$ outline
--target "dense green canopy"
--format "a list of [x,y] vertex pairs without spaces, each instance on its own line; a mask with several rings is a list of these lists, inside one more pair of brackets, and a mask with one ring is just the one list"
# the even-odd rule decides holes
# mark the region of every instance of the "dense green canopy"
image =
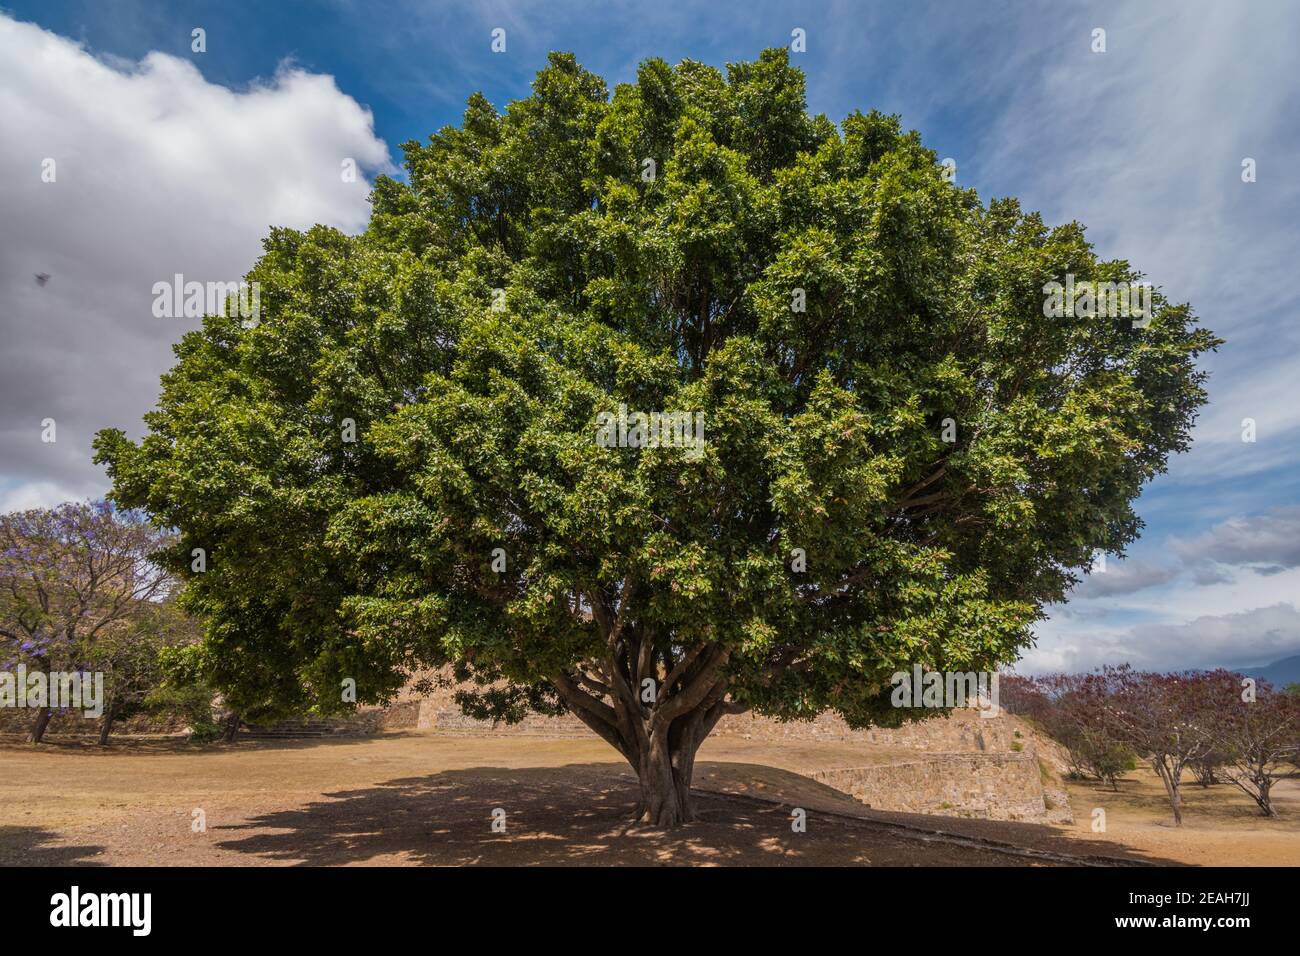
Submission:
[[[405,147],[409,183],[379,178],[367,232],[274,229],[249,279],[261,283],[260,324],[213,316],[182,341],[141,444],[106,430],[97,443],[121,504],[143,507],[183,535],[173,561],[188,576],[188,604],[208,618],[207,668],[238,706],[337,706],[343,680],[356,679],[360,700],[383,699],[415,668],[450,664],[485,684],[471,711],[507,717],[566,706],[622,751],[647,781],[649,754],[664,747],[680,790],[698,741],[728,709],[804,718],[831,708],[855,724],[900,718],[889,705],[889,675],[917,664],[945,670],[987,670],[1018,656],[1043,603],[1060,600],[1098,549],[1119,553],[1141,528],[1130,503],[1187,438],[1204,390],[1193,360],[1217,341],[1159,294],[1146,328],[1125,318],[1045,318],[1046,283],[1139,279],[1126,262],[1099,262],[1076,223],[1050,229],[1010,198],[988,204],[947,181],[935,155],[888,115],[854,113],[839,124],[805,112],[804,77],[778,49],[726,69],[651,60],[613,94],[569,55],[553,54],[527,97],[500,114],[479,94],[470,98],[462,124]],[[627,410],[704,413],[704,454],[679,447],[605,447],[597,441],[598,414]],[[190,572],[193,548],[206,549],[206,571]]]

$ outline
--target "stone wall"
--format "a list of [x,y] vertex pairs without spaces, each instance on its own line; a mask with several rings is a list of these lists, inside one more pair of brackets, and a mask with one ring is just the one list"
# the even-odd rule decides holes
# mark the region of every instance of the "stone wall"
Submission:
[[906,761],[853,768],[819,770],[808,774],[814,779],[850,795],[872,808],[891,811],[1031,822],[1070,822],[1072,818],[1067,797],[1033,753],[937,754]]
[[[115,720],[112,731],[115,736],[121,734],[167,735],[182,732],[186,728],[184,719],[175,715],[157,715],[141,714],[125,720]],[[81,710],[55,710],[46,731],[47,735],[82,737],[99,735],[101,726],[101,719],[84,717]],[[32,708],[2,707],[0,711],[0,734],[25,736],[31,729],[36,719],[37,711]]]
[[961,708],[894,728],[852,729],[837,715],[825,713],[810,721],[780,721],[751,714],[731,715],[720,721],[714,734],[759,739],[782,739],[857,743],[868,747],[935,752],[1012,752],[1019,741],[1023,746],[1032,736],[1021,720],[1005,714],[983,718],[974,708]]
[[427,698],[419,703],[416,727],[450,733],[552,736],[591,736],[591,731],[577,719],[567,714],[559,717],[553,717],[531,714],[519,723],[511,725],[474,719],[464,715],[453,701],[447,701],[436,698]]

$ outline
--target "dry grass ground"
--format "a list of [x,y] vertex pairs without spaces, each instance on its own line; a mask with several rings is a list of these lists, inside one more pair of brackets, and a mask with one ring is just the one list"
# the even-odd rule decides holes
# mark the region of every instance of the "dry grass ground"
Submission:
[[[1151,771],[1141,770],[1120,781],[1118,793],[1099,783],[1067,781],[1075,822],[1072,832],[1080,838],[1105,841],[1199,865],[1300,866],[1300,779],[1293,777],[1277,783],[1272,794],[1279,818],[1266,819],[1247,795],[1227,782],[1204,789],[1187,779],[1182,786],[1184,826],[1175,829],[1165,788]],[[1105,810],[1105,833],[1092,833],[1093,809]]]
[[[1205,797],[1191,793],[1185,832],[1160,828],[1155,793],[1140,779],[1116,797],[1083,785],[1071,789],[1080,823],[1073,828],[877,813],[798,773],[816,766],[849,766],[855,756],[837,745],[735,740],[707,741],[697,769],[702,821],[670,834],[633,830],[625,824],[635,799],[635,781],[608,747],[594,739],[523,737],[452,737],[423,732],[398,732],[361,740],[242,742],[233,746],[123,740],[109,749],[57,740],[36,749],[14,741],[0,743],[0,864],[213,865],[629,864],[1024,865],[1035,861],[987,847],[920,840],[917,834],[882,823],[908,823],[1057,852],[1168,862],[1300,863],[1300,801],[1293,787],[1284,794],[1284,821],[1257,821],[1221,787]],[[1107,806],[1108,833],[1091,834],[1087,807]],[[808,810],[807,833],[791,832],[792,806]],[[492,809],[506,810],[506,833],[492,832]],[[1216,807],[1213,826],[1197,819],[1198,808]],[[203,810],[207,830],[192,832],[193,811]]]

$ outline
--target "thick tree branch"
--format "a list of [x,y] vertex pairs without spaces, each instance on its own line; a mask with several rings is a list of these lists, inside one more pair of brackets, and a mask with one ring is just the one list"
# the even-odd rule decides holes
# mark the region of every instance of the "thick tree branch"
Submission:
[[700,645],[688,651],[666,676],[661,689],[661,693],[668,694],[678,679],[683,676],[689,668],[704,650],[707,645]]
[[664,729],[677,717],[699,705],[715,687],[715,676],[730,658],[731,650],[728,646],[715,652],[696,675],[689,679],[681,691],[673,695],[656,707],[652,719],[652,731]]
[[912,503],[912,496],[942,478],[947,472],[947,464],[943,463],[938,469],[928,476],[905,490],[897,499],[899,508],[909,507]]

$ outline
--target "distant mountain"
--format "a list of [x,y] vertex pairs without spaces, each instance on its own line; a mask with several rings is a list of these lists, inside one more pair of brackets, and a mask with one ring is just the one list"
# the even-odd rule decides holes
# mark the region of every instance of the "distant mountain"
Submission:
[[1300,655],[1294,655],[1262,667],[1246,668],[1239,668],[1240,672],[1248,676],[1267,681],[1279,689],[1291,683],[1300,683]]

